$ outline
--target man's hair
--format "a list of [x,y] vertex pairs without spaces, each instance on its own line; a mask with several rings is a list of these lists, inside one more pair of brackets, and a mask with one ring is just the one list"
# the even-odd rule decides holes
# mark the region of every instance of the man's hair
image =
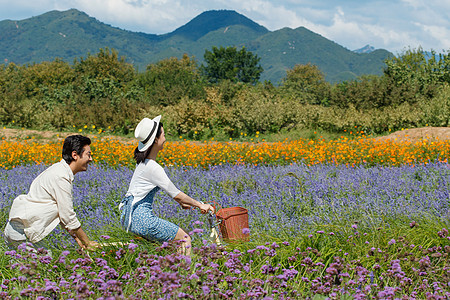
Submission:
[[[134,153],[134,158],[136,162],[136,164],[139,164],[145,161],[145,160],[148,156],[153,146],[153,143],[147,150],[142,152],[138,150],[138,147],[135,148]],[[162,129],[163,125],[161,121],[157,129],[157,132],[155,138],[155,142],[157,137],[158,138],[159,138],[162,132]]]
[[89,145],[91,144],[91,140],[88,137],[80,135],[71,135],[73,136],[68,136],[64,141],[62,152],[62,158],[67,162],[65,163],[69,164],[74,160],[72,156],[72,152],[75,151],[81,157],[84,150],[84,146]]

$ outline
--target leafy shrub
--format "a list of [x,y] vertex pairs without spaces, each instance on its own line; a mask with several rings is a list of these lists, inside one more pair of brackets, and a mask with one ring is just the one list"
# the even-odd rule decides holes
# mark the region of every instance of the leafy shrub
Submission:
[[384,76],[362,76],[358,80],[339,83],[331,86],[323,80],[323,75],[314,65],[298,65],[288,71],[282,85],[278,87],[269,83],[252,85],[225,79],[213,84],[206,84],[198,71],[196,61],[186,56],[181,59],[172,58],[150,65],[144,73],[138,74],[115,50],[101,49],[97,55],[89,55],[70,65],[58,59],[52,62],[19,66],[12,63],[0,66],[0,124],[30,128],[63,130],[91,126],[101,129],[109,128],[115,132],[128,133],[142,117],[164,114],[166,132],[195,139],[216,137],[226,139],[244,134],[275,133],[295,128],[320,129],[333,132],[342,132],[356,126],[369,133],[382,133],[391,130],[421,126],[449,126],[450,105],[449,78],[449,55],[427,58],[419,51],[410,51],[399,57],[388,60]]
[[137,76],[137,86],[141,88],[145,91],[145,100],[152,105],[161,105],[165,106],[178,104],[182,98],[186,97],[194,99],[204,98],[205,94],[202,79],[197,69],[196,61],[184,55],[182,59],[172,58],[162,60],[154,64],[150,64],[145,72]]
[[197,101],[192,99],[186,98],[181,99],[180,103],[163,109],[168,126],[174,133],[196,139],[206,138],[215,136],[224,132],[228,134],[231,129],[230,125],[232,117],[232,110],[222,102],[222,96],[217,88],[206,88],[207,98],[203,101]]
[[82,58],[78,61],[75,61],[74,68],[75,72],[84,77],[97,79],[98,81],[102,81],[103,79],[108,78],[120,84],[132,81],[135,76],[135,70],[132,64],[126,62],[124,57],[119,57],[117,50],[111,50],[108,48],[100,49],[96,56],[88,54],[87,58]]
[[385,93],[385,80],[383,77],[373,76],[363,76],[357,81],[344,82],[334,85],[331,90],[330,97],[330,105],[342,108],[349,108],[351,105],[357,109],[367,109],[383,107],[388,105]]
[[255,87],[249,87],[240,91],[238,95],[232,101],[233,113],[232,126],[235,130],[235,136],[240,132],[244,132],[250,134],[254,134],[257,132],[267,132],[271,133],[280,131],[283,128],[291,128],[295,126],[300,103],[281,97],[280,95],[269,93],[260,86]]
[[316,65],[306,64],[308,65],[295,65],[291,70],[287,70],[286,76],[283,80],[281,88],[282,91],[291,97],[295,98],[299,102],[305,104],[322,104],[327,105],[330,91],[330,85],[325,80],[324,74],[320,71]]
[[207,80],[212,83],[217,83],[223,80],[229,80],[235,82],[242,82],[252,84],[256,84],[258,81],[263,70],[259,62],[261,58],[242,47],[239,51],[234,47],[213,47],[212,51],[206,50],[204,55],[204,59],[206,64],[201,66],[200,71]]
[[450,126],[450,85],[446,84],[438,93],[437,96],[429,100],[423,100],[419,102],[419,109],[422,113],[422,125],[424,123],[432,126],[445,127]]

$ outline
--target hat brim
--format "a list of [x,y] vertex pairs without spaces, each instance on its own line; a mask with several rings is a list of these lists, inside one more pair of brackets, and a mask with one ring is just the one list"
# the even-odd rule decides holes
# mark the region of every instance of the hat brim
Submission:
[[[149,139],[145,144],[140,141],[139,140],[138,147],[138,151],[143,152],[147,150],[153,143],[156,137],[157,131],[158,130],[155,130],[151,137]],[[161,116],[162,115],[159,115],[152,120],[156,122],[156,129],[158,128],[160,122]]]

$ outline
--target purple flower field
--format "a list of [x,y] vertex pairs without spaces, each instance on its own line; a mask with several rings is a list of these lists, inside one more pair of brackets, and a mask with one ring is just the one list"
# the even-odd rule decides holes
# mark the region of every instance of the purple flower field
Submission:
[[[74,187],[75,209],[87,234],[100,241],[128,242],[124,247],[107,247],[88,254],[77,251],[70,236],[58,229],[48,238],[53,257],[47,256],[45,252],[33,253],[23,248],[10,252],[2,242],[0,264],[0,298],[26,297],[47,299],[90,298],[170,299],[174,298],[211,299],[329,299],[450,299],[450,236],[447,229],[450,225],[450,166],[442,162],[419,166],[355,168],[321,165],[310,167],[302,165],[280,166],[217,166],[206,170],[182,167],[166,169],[169,176],[180,189],[198,200],[217,203],[222,207],[242,206],[249,210],[250,241],[218,248],[204,241],[208,233],[206,217],[195,211],[185,211],[165,194],[159,193],[155,200],[155,213],[192,232],[194,249],[192,259],[177,255],[170,244],[159,245],[136,238],[120,229],[118,205],[128,186],[133,171],[123,167],[112,168],[94,165],[87,172],[76,174]],[[19,194],[26,193],[31,182],[45,166],[29,166],[6,170],[0,169],[0,223],[4,226],[11,201]]]

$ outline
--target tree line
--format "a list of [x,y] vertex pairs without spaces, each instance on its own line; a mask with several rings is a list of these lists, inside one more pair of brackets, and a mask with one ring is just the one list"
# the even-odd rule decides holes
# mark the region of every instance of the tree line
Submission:
[[4,126],[16,126],[28,128],[58,130],[69,130],[86,126],[127,134],[143,116],[164,114],[165,128],[170,133],[195,139],[236,137],[243,133],[253,136],[257,131],[270,133],[306,128],[337,132],[342,132],[356,126],[368,133],[382,133],[389,130],[425,126],[450,126],[450,54],[433,54],[429,57],[420,49],[411,49],[398,56],[387,59],[383,75],[379,76],[371,75],[363,76],[355,80],[332,84],[325,81],[323,73],[314,65],[297,65],[287,71],[280,85],[275,85],[270,82],[258,82],[262,70],[258,57],[245,49],[213,47],[211,51],[205,50],[204,63],[199,66],[194,57],[170,58],[148,65],[145,71],[139,72],[113,49],[100,49],[98,53],[77,59],[71,64],[58,59],[53,61],[24,65],[6,64],[0,65],[0,123]]

